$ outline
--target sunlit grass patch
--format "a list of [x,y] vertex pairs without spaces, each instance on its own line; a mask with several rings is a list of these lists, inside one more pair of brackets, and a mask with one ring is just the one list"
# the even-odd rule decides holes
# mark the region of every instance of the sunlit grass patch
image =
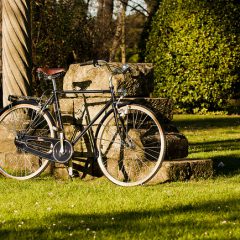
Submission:
[[50,177],[42,177],[29,181],[21,182],[0,178],[0,239],[141,239],[240,239],[240,222],[239,218],[240,206],[239,202],[240,196],[239,152],[237,139],[239,128],[235,121],[239,119],[235,116],[210,116],[203,121],[200,116],[182,115],[174,117],[175,123],[190,141],[190,158],[211,158],[217,163],[224,162],[224,167],[220,168],[213,179],[170,183],[153,186],[146,186],[127,188],[116,186],[104,178],[101,178],[86,182],[79,179],[64,181],[57,181]]

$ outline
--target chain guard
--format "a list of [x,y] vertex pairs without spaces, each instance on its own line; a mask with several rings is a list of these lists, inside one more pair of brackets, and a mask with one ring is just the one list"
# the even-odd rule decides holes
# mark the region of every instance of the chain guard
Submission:
[[[54,162],[64,163],[68,162],[71,158],[73,154],[73,147],[71,143],[67,140],[63,140],[64,147],[64,151],[65,152],[61,153],[61,144],[59,139],[44,137],[31,136],[27,135],[21,136],[21,134],[19,134],[14,141],[17,148],[23,150],[21,151],[27,152],[40,157],[43,158],[47,159]],[[53,148],[48,151],[45,150],[41,147],[43,142],[45,142],[52,146],[52,147]],[[30,143],[34,142],[35,144],[34,146]]]

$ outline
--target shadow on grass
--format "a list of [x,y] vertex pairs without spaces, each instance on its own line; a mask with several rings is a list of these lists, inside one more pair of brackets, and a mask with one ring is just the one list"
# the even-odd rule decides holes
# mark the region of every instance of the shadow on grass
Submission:
[[[191,152],[192,153],[194,154],[204,152],[212,152],[217,155],[210,158],[213,160],[215,175],[226,175],[231,176],[240,174],[240,151],[239,152],[239,154],[230,153],[232,152],[230,151],[235,151],[240,150],[240,144],[240,138],[235,140],[211,141],[205,141],[202,143],[196,143],[190,144]],[[218,152],[222,152],[223,154],[222,156],[217,153]]]
[[[211,153],[214,164],[214,168],[217,175],[233,175],[240,174],[240,138],[223,140],[208,141],[207,139],[208,137],[204,135],[204,139],[200,142],[195,143],[195,142],[189,144],[190,152],[192,154]],[[220,131],[230,134],[232,132],[230,128],[234,129],[240,126],[240,116],[228,116],[224,117],[216,116],[191,116],[187,119],[179,120],[175,121],[176,126],[177,126],[181,129],[193,131],[198,130],[205,130],[209,131],[209,136],[211,136],[211,130],[214,129],[214,133],[212,134],[217,134],[215,130],[219,128]],[[239,149],[239,154],[236,153]],[[200,132],[199,134],[204,134]],[[222,156],[218,155],[222,154]],[[223,130],[226,129],[226,131]],[[240,131],[239,134],[240,137]]]
[[[232,198],[228,200],[211,201],[192,204],[184,204],[180,206],[157,209],[146,211],[125,211],[117,213],[96,214],[82,215],[77,213],[73,214],[63,213],[58,215],[54,215],[38,220],[24,220],[24,226],[18,227],[20,222],[14,221],[5,222],[1,227],[0,232],[1,239],[67,239],[71,236],[75,239],[91,239],[97,237],[97,239],[175,239],[178,237],[185,236],[185,239],[191,239],[188,237],[199,236],[213,232],[216,238],[210,239],[225,239],[225,233],[233,228],[239,227],[239,199]],[[3,226],[9,226],[4,229]]]
[[175,121],[174,120],[175,125],[181,129],[199,130],[204,129],[204,130],[207,129],[211,130],[213,128],[219,128],[230,127],[239,126],[240,124],[240,116],[238,117],[218,117],[217,115],[214,119],[214,116],[206,116],[208,117],[203,116],[202,119],[199,115],[199,118],[192,118],[181,120],[180,119]]
[[[218,151],[229,151],[240,150],[240,139],[233,139],[235,140],[210,141],[204,141],[201,143],[191,143],[191,153],[207,152]],[[239,157],[240,159],[240,154]],[[239,134],[240,136],[240,133]]]
[[[230,176],[239,175],[240,173],[240,156],[238,155],[230,154],[232,155],[224,156],[217,156],[212,158],[214,164],[215,174],[218,175]],[[223,162],[223,166],[222,164]]]
[[214,141],[210,142],[196,143],[190,145],[191,151],[191,153],[196,154],[194,153],[209,152],[213,152],[211,151],[218,152],[225,152],[225,154],[221,156],[213,156],[211,159],[213,160],[215,173],[217,175],[227,175],[231,176],[240,174],[240,154],[234,154],[230,152],[232,151],[239,150],[240,148],[240,139],[235,139],[237,140]]

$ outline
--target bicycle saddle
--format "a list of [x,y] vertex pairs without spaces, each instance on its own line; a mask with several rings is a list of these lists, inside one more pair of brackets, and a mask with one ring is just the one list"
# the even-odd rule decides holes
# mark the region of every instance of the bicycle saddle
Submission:
[[41,73],[43,73],[49,76],[52,76],[59,73],[63,73],[67,71],[63,68],[37,68],[36,72]]

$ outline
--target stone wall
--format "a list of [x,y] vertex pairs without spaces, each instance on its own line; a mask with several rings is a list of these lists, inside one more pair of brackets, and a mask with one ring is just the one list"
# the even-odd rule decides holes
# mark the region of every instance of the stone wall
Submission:
[[[131,73],[128,74],[124,80],[121,74],[114,78],[114,84],[116,91],[124,86],[127,90],[127,96],[125,101],[132,102],[145,105],[153,111],[157,116],[160,121],[164,125],[167,142],[167,150],[166,159],[182,158],[187,156],[188,152],[188,142],[184,135],[178,132],[171,122],[173,109],[172,101],[170,99],[162,98],[152,98],[150,97],[153,86],[153,68],[151,64],[130,64],[131,69]],[[65,124],[66,134],[68,139],[74,138],[75,135],[80,132],[84,125],[94,118],[96,115],[108,100],[110,96],[106,94],[92,94],[78,95],[68,94],[68,98],[61,98],[60,103]],[[109,84],[108,80],[109,76],[109,72],[104,68],[95,68],[92,66],[85,66],[83,67],[78,64],[71,65],[64,78],[63,85],[63,90],[69,90],[76,89],[81,90],[85,89],[92,90],[100,89],[105,90],[109,89]],[[94,142],[95,132],[98,122],[97,122],[88,133],[84,136],[83,140],[78,142],[75,148],[76,153],[74,155],[73,162],[75,173],[80,174],[81,177],[85,177],[86,175],[97,176],[101,175],[96,163],[94,165],[94,157],[95,157],[93,140]],[[119,66],[121,64],[113,64]],[[86,110],[84,113],[84,106]]]
[[[64,79],[63,88],[66,90],[70,90],[74,88],[79,89],[109,89],[109,84],[108,79],[110,75],[109,71],[105,67],[97,68],[91,65],[89,66],[80,67],[79,64],[72,64],[68,70]],[[118,90],[122,87],[126,88],[128,97],[150,97],[150,95],[153,90],[153,65],[147,63],[145,64],[139,63],[135,64],[129,64],[131,72],[126,74],[124,78],[121,74],[114,77],[114,85]],[[113,63],[114,66],[120,67],[123,64],[117,63]],[[94,96],[99,96],[98,94]]]

